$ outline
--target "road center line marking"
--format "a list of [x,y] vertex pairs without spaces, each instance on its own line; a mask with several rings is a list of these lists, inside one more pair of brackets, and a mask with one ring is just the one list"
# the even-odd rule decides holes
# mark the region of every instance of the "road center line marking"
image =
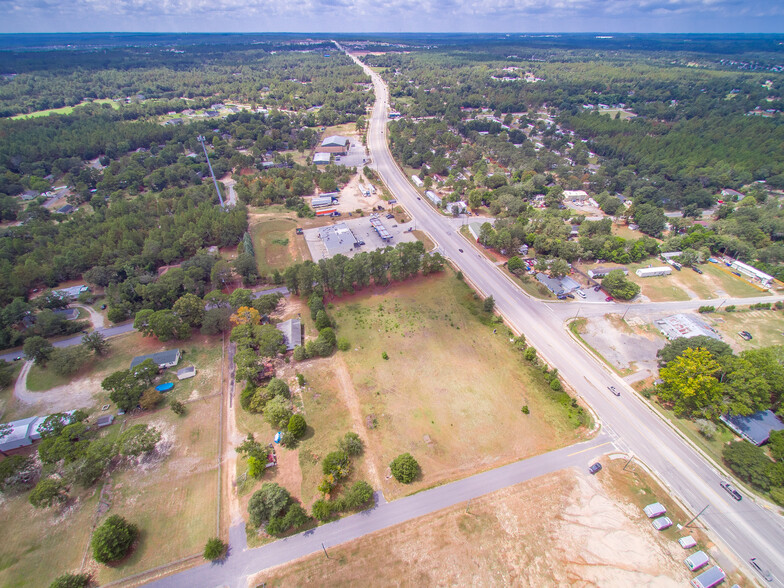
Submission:
[[607,441],[607,442],[578,451],[567,455],[569,457],[582,453],[589,451],[591,451],[612,443],[612,441]]

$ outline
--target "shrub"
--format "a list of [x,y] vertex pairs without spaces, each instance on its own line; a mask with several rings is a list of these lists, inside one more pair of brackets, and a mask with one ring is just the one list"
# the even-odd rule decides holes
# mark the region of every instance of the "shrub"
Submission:
[[371,501],[373,497],[373,488],[365,481],[360,480],[356,482],[347,490],[343,500],[346,509],[354,509],[364,505]]
[[309,358],[308,357],[305,347],[301,346],[297,346],[293,351],[293,359],[296,361],[303,361]]
[[332,326],[332,323],[327,314],[324,310],[318,310],[315,321],[315,326],[318,331],[320,331],[325,328]]
[[291,499],[289,492],[276,483],[267,482],[262,485],[261,489],[255,492],[252,496],[248,504],[248,511],[251,524],[256,527],[260,527],[263,523],[283,514],[289,506]]
[[300,387],[304,385],[305,383],[305,378],[303,374],[299,373],[296,374],[298,384]]
[[736,305],[729,305],[725,307],[725,311],[728,312],[735,312],[736,310]]
[[492,313],[495,307],[495,301],[493,297],[489,296],[484,300],[483,305],[483,310],[488,313]]
[[382,351],[382,359],[387,360],[390,358],[385,350],[383,353]]
[[272,378],[266,386],[268,394],[270,398],[277,396],[281,396],[287,399],[291,397],[290,388],[286,382],[278,378]]
[[251,455],[247,457],[248,473],[249,476],[255,479],[261,478],[265,471],[266,467],[266,463],[256,456]]
[[100,563],[110,563],[121,559],[127,555],[139,534],[138,528],[118,515],[111,515],[94,532],[91,542],[93,553],[93,558]]
[[395,458],[390,464],[392,474],[398,482],[405,483],[410,483],[416,479],[420,475],[421,471],[419,464],[410,453],[404,453]]
[[333,475],[337,479],[347,477],[350,472],[350,459],[348,453],[341,450],[329,452],[322,462],[322,470],[325,475]]
[[228,547],[219,537],[214,537],[207,540],[204,550],[203,557],[208,560],[213,561],[222,559],[226,553]]
[[129,456],[137,456],[152,451],[161,438],[161,434],[159,430],[146,424],[136,424],[127,429],[119,438],[117,443],[120,455]]
[[330,502],[324,499],[317,499],[312,506],[312,516],[320,521],[325,522],[333,517],[333,503]]
[[0,491],[18,491],[25,490],[33,486],[37,473],[37,469],[34,458],[20,455],[16,455],[5,458],[0,464]]
[[530,413],[530,411],[528,405],[524,405],[521,409],[521,412],[526,415]]
[[338,338],[337,346],[340,351],[349,351],[351,346],[349,340],[346,338],[340,337],[342,338]]
[[701,306],[698,308],[698,312],[701,313],[711,313],[715,311],[715,306],[709,305],[705,305],[707,306]]
[[173,399],[170,403],[170,408],[175,414],[179,416],[183,416],[186,410],[185,405],[181,402]]
[[463,281],[464,277],[462,271],[458,271],[456,275],[457,279],[461,281]]
[[301,414],[295,414],[290,417],[287,428],[289,433],[293,435],[295,439],[300,439],[304,434],[306,430],[307,426],[306,422],[304,418]]
[[553,391],[558,392],[562,391],[564,389],[563,388],[560,381],[556,376],[556,378],[552,378],[550,382],[550,387]]
[[51,478],[47,478],[39,481],[28,497],[30,503],[37,508],[43,508],[52,506],[64,502],[68,496],[64,484],[61,479]]
[[91,578],[89,574],[79,574],[67,573],[56,578],[49,586],[49,588],[85,588],[89,585]]
[[536,350],[532,347],[527,347],[524,353],[524,358],[528,361],[533,363],[536,359]]
[[771,497],[778,505],[784,506],[784,488],[773,488],[770,492]]
[[704,436],[707,439],[713,439],[718,430],[716,424],[706,419],[696,419],[695,423],[698,427],[700,434]]
[[286,427],[292,415],[288,400],[280,396],[276,396],[266,403],[263,411],[265,420],[274,427],[281,428]]
[[343,438],[338,441],[338,448],[346,453],[350,456],[354,456],[361,455],[364,449],[363,443],[359,435],[354,432],[347,432]]
[[250,412],[251,407],[252,399],[253,401],[256,391],[256,387],[252,383],[248,382],[245,387],[241,393],[240,398],[240,404],[243,409]]

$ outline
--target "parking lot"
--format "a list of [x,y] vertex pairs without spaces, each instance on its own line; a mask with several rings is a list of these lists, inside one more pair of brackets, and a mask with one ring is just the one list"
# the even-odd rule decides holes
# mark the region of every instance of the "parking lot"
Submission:
[[357,253],[363,251],[371,251],[389,246],[394,246],[402,242],[413,242],[418,239],[408,230],[414,227],[414,222],[398,224],[394,218],[389,219],[383,214],[379,214],[378,218],[392,237],[388,240],[383,240],[371,225],[370,216],[355,218],[337,217],[332,225],[342,224],[349,229],[355,240],[364,243],[363,245],[355,245],[350,241],[350,237],[344,234],[336,244],[334,239],[327,239],[336,246],[331,251],[327,244],[321,237],[321,233],[326,227],[308,229],[304,230],[304,236],[314,262],[331,257],[339,253],[351,258]]
[[336,155],[333,160],[334,164],[349,167],[355,167],[361,171],[365,164],[364,160],[367,158],[365,147],[361,143],[356,137],[350,135],[349,139],[350,143],[350,147],[347,155],[340,156]]

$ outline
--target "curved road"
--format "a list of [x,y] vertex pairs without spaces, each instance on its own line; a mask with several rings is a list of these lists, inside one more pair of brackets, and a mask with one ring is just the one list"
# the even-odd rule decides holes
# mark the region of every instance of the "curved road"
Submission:
[[[597,412],[605,430],[619,447],[628,449],[652,468],[678,498],[695,513],[708,506],[701,518],[717,538],[746,563],[753,556],[763,561],[774,575],[773,585],[784,586],[784,524],[780,516],[763,508],[749,498],[736,502],[719,485],[723,475],[692,446],[686,442],[633,391],[617,399],[607,390],[610,385],[626,387],[623,381],[591,356],[570,337],[563,327],[563,317],[549,304],[528,297],[499,271],[489,260],[474,250],[447,220],[421,199],[391,155],[386,140],[388,101],[387,87],[379,76],[355,58],[357,62],[373,80],[376,100],[368,132],[368,146],[379,174],[400,203],[417,219],[418,227],[429,233],[446,256],[453,260],[467,278],[485,294],[494,296],[498,310],[515,330],[525,333],[527,339],[538,351]],[[757,577],[747,564],[747,572],[753,577]],[[765,301],[776,300],[766,296]],[[706,301],[689,303],[699,305]],[[605,313],[608,307],[600,305]]]

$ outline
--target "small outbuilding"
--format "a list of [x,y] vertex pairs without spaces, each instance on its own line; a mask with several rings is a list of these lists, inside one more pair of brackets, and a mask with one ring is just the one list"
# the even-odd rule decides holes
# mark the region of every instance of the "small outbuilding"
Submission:
[[588,276],[592,279],[598,279],[606,277],[611,271],[618,270],[622,271],[624,275],[628,275],[628,269],[621,267],[617,268],[609,267],[598,267],[587,271]]
[[315,153],[313,157],[313,164],[318,165],[328,165],[331,161],[331,153]]
[[195,366],[188,366],[177,371],[177,378],[180,380],[188,379],[194,377],[196,374],[196,370]]
[[97,418],[96,423],[95,423],[98,428],[102,428],[111,425],[115,419],[114,415],[104,415]]
[[643,508],[643,510],[647,517],[652,519],[661,516],[666,513],[666,508],[660,503],[656,502],[648,505]]
[[672,274],[672,270],[670,267],[662,266],[658,266],[656,267],[650,267],[637,269],[635,272],[638,277],[649,277],[664,276]]

